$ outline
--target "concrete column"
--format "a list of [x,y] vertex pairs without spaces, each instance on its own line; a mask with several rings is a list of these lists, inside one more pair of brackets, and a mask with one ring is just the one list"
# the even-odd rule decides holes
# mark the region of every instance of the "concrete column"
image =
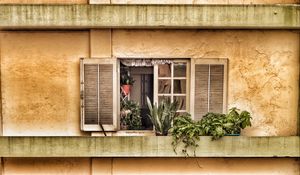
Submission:
[[112,56],[112,52],[111,33],[111,29],[101,29],[99,30],[90,30],[90,57],[105,58],[110,57]]
[[113,168],[113,158],[92,158],[92,175],[103,175],[112,174]]
[[[90,30],[90,57],[95,57],[99,58],[103,57],[111,57],[112,53],[111,33],[111,29],[102,29],[98,30],[96,29],[92,29],[94,30]],[[90,163],[91,169],[91,175],[104,175],[111,174],[112,172],[112,166],[113,158],[90,158],[91,160],[91,165]],[[90,0],[90,3],[95,2],[99,2],[99,0]],[[100,0],[102,2],[106,0]]]

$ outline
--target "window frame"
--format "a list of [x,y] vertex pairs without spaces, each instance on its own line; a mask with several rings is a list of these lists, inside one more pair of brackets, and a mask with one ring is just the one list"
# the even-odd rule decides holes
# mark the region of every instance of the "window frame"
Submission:
[[[181,113],[182,112],[190,112],[190,73],[191,75],[190,68],[190,60],[192,59],[186,58],[172,58],[173,64],[172,62],[171,71],[171,77],[159,77],[158,74],[158,66],[160,65],[154,65],[154,88],[153,101],[158,104],[158,97],[165,93],[159,93],[158,90],[158,84],[159,80],[171,80],[171,90],[170,94],[166,94],[163,96],[169,96],[171,97],[171,101],[173,100],[174,96],[185,96],[186,98],[185,110],[178,110],[177,112]],[[174,77],[174,63],[186,63],[186,77]],[[174,89],[174,80],[186,80],[186,93],[184,94],[179,94],[173,93]]]
[[195,102],[194,104],[195,98],[195,66],[198,64],[218,65],[222,65],[224,66],[223,91],[223,111],[221,112],[226,113],[228,110],[228,59],[226,58],[193,58],[192,57],[191,62],[190,82],[190,113],[193,119],[195,119],[195,112],[194,114],[195,108]]

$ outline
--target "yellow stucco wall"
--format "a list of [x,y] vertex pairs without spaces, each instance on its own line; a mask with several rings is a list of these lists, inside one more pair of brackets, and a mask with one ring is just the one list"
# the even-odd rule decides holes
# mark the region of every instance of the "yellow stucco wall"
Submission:
[[218,58],[229,58],[228,108],[235,106],[250,111],[253,115],[253,126],[243,132],[243,135],[278,135],[283,136],[296,135],[297,129],[297,118],[299,55],[299,33],[290,31],[216,31],[194,30],[121,30],[100,30],[91,32],[83,31],[50,32],[46,31],[28,32],[24,31],[14,32],[1,32],[1,75],[3,127],[3,135],[81,135],[86,134],[80,131],[79,94],[79,58],[91,56],[96,57],[106,57],[112,55],[118,57],[165,57]]
[[91,175],[91,171],[90,160],[89,158],[4,158],[3,169],[3,175],[32,175],[34,174],[41,175]]
[[118,30],[113,32],[113,55],[117,57],[157,57],[207,58],[229,58],[228,91],[228,108],[236,107],[250,111],[253,115],[253,126],[243,132],[244,135],[279,135],[283,136],[296,135],[297,129],[297,111],[299,84],[299,33],[288,31],[219,31],[191,30],[187,31],[177,30],[149,30],[145,31],[141,30],[136,31],[130,30]]
[[33,4],[85,4],[89,3],[112,4],[284,4],[299,3],[299,0],[0,0],[0,3],[12,3]]
[[89,32],[1,32],[1,75],[3,127],[3,135],[81,135],[80,128],[80,124],[79,85],[79,57],[89,57]]
[[175,175],[194,175],[198,174],[223,175],[238,175],[236,174],[250,175],[254,174],[261,175],[299,175],[299,160],[288,158],[283,158],[279,159],[273,158],[263,158],[265,159],[249,158],[245,159],[241,158],[112,158],[94,158],[90,159],[84,158],[4,158],[4,174],[20,174],[24,175],[39,174],[80,175],[88,174],[91,175],[106,175],[110,174],[117,175],[141,175],[141,174],[145,175],[149,174],[164,175],[170,174]]
[[[274,4],[279,3],[277,4],[282,4],[299,3],[299,0],[111,0],[112,3],[117,4]],[[104,0],[90,0],[93,1],[106,1]]]
[[86,4],[90,1],[88,0],[0,0],[0,4]]

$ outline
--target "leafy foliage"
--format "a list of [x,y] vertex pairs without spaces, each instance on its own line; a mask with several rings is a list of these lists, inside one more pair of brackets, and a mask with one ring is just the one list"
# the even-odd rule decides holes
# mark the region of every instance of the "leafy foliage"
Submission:
[[123,85],[134,85],[132,84],[136,81],[131,76],[129,71],[127,71],[127,72],[121,75],[120,80],[120,84]]
[[152,104],[149,98],[147,96],[147,104],[150,111],[150,115],[148,115],[154,126],[157,135],[167,135],[170,128],[171,128],[173,121],[177,114],[176,112],[178,108],[178,104],[177,101],[173,102],[170,101],[170,99],[163,100],[157,107],[157,104],[152,105]]
[[184,142],[184,147],[182,150],[182,152],[186,155],[188,155],[187,149],[190,147],[194,148],[194,153],[195,155],[195,150],[198,146],[197,142],[201,139],[200,138],[199,136],[204,135],[203,131],[200,126],[200,122],[197,122],[193,121],[190,115],[191,114],[185,114],[180,116],[176,118],[175,117],[173,128],[171,129],[172,137],[173,135],[173,140],[172,144],[174,149],[175,154],[176,153],[176,149],[178,144],[182,142],[183,144]]
[[181,115],[174,120],[174,125],[171,131],[173,138],[172,144],[175,152],[177,147],[181,142],[184,144],[183,153],[188,156],[187,149],[191,147],[194,151],[195,155],[195,149],[199,146],[196,142],[200,140],[200,136],[212,136],[212,139],[215,140],[220,138],[227,134],[240,134],[241,129],[243,129],[248,126],[251,126],[251,116],[249,112],[245,111],[240,112],[237,108],[230,109],[228,114],[210,113],[206,113],[200,121],[192,121],[190,114]]
[[139,104],[131,100],[123,100],[121,103],[121,125],[125,126],[130,130],[138,130],[142,128],[142,125],[140,113],[140,108]]

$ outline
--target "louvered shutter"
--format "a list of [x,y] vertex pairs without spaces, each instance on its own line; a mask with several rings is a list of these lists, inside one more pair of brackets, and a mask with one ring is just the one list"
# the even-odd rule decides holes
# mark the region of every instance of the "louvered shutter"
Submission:
[[198,59],[193,61],[192,66],[191,73],[192,85],[191,91],[193,91],[191,98],[191,103],[193,103],[192,107],[194,112],[194,119],[197,120],[201,119],[203,115],[204,115],[208,112],[215,112],[219,113],[226,112],[226,94],[227,80],[226,76],[227,68],[227,60],[223,59]]
[[105,59],[107,58],[99,59],[92,58],[88,59],[81,59],[80,70],[81,74],[80,78],[81,84],[81,126],[82,130],[87,131],[101,131],[101,123],[105,131],[112,131],[116,130],[117,126],[116,107],[116,81],[116,59],[111,58]]

